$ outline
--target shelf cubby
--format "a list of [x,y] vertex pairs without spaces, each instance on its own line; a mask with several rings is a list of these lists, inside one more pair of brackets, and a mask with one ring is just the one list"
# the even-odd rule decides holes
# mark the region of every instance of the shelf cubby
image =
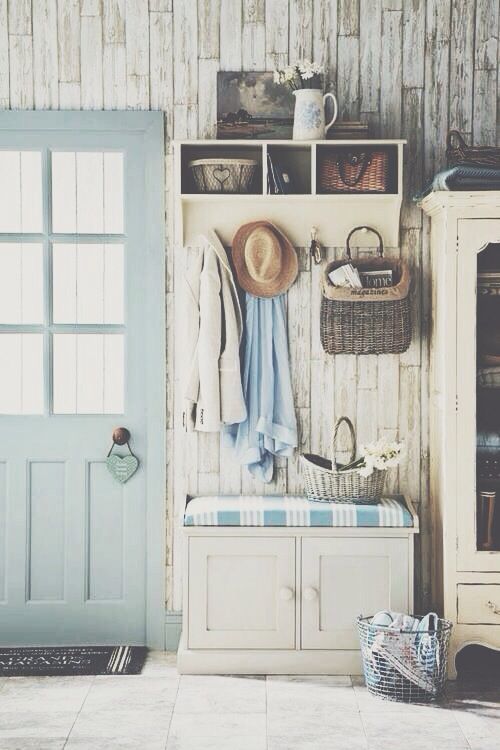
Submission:
[[[278,169],[286,174],[289,178],[287,195],[311,195],[311,158],[312,150],[310,146],[306,146],[294,145],[293,147],[287,146],[273,145],[270,142],[267,146],[267,153],[271,159],[273,167]],[[267,171],[270,167],[268,159],[266,162]]]

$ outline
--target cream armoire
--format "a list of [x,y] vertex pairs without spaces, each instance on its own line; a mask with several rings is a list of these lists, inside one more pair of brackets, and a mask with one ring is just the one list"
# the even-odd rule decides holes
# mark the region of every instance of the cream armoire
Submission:
[[431,400],[431,489],[433,516],[433,556],[434,602],[454,624],[449,667],[450,678],[455,676],[455,655],[467,644],[479,644],[499,650],[500,646],[500,191],[454,192],[433,192],[421,201],[421,207],[431,218],[432,291],[430,396]]

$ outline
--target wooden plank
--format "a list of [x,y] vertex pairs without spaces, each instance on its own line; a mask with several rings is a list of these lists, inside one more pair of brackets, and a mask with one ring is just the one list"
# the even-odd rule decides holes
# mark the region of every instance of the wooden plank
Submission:
[[325,358],[311,361],[311,395],[310,418],[311,430],[309,443],[311,452],[327,457],[330,453],[330,446],[333,426],[335,397],[335,373],[333,357]]
[[125,44],[126,40],[125,27],[125,0],[103,0],[103,39],[105,44]]
[[220,460],[220,481],[219,490],[221,494],[240,494],[242,490],[241,479],[241,468],[235,457],[235,453],[233,447],[228,442],[226,438],[221,434],[219,450]]
[[388,430],[397,430],[399,422],[399,359],[398,355],[390,354],[383,354],[378,356],[377,387],[377,400],[378,404],[377,411],[378,416],[377,419],[379,428],[382,433]]
[[[403,60],[402,64],[403,70],[402,83],[405,88],[424,87],[425,59],[425,10],[426,0],[406,0],[403,4]],[[409,134],[405,132],[405,137]]]
[[102,0],[81,0],[81,17],[90,17],[101,16],[102,12]]
[[208,59],[200,59],[198,76],[200,88],[204,95],[200,97],[198,109],[198,137],[203,138],[212,138],[216,137],[217,127],[217,73],[219,65],[218,60]]
[[57,20],[57,5],[56,0],[37,0],[33,5],[33,53],[34,75],[34,101],[36,109],[57,109],[59,101],[58,59]]
[[0,109],[9,109],[9,93],[10,89],[9,78],[9,48],[8,25],[8,13],[7,0],[0,0]]
[[310,373],[309,369],[311,340],[310,333],[311,320],[310,315],[310,295],[311,281],[309,272],[299,272],[297,279],[288,292],[288,305],[287,309],[290,365],[295,407],[309,407],[310,401]]
[[472,133],[473,114],[472,110],[473,104],[474,41],[475,27],[475,3],[464,3],[459,0],[452,0],[450,54],[450,71],[449,104],[450,128],[455,128],[464,133]]
[[402,489],[414,500],[418,502],[420,495],[420,441],[421,433],[420,410],[420,368],[412,366],[401,366],[400,373],[400,401],[399,436],[405,445],[405,459],[399,469]]
[[127,86],[126,63],[126,50],[124,44],[105,44],[103,52],[103,96],[104,108],[113,110],[126,109],[127,105]]
[[411,288],[410,292],[411,304],[412,337],[410,346],[406,352],[401,355],[400,359],[403,364],[408,365],[421,365],[421,357],[422,313],[423,304],[422,295],[422,278],[421,241],[421,229],[403,229],[401,235],[402,239],[401,246],[401,258],[405,260],[409,267],[411,276]]
[[175,104],[174,107],[173,134],[176,140],[193,139],[197,137],[198,118],[198,105],[183,105]]
[[64,110],[66,109],[71,110],[78,110],[81,106],[81,87],[79,82],[59,82],[59,109]]
[[249,23],[245,22],[243,25],[242,40],[242,64],[244,70],[264,70],[266,66],[265,45],[265,23]]
[[[356,426],[357,416],[357,357],[350,355],[339,355],[335,357],[335,383],[334,406],[334,417],[332,422],[343,416],[347,416]],[[343,429],[337,442],[338,450],[344,452],[349,449],[350,442],[348,437],[347,430]]]
[[424,125],[423,90],[419,88],[402,89],[402,130],[407,140],[407,144],[405,148],[403,170],[403,187],[404,197],[401,215],[401,225],[406,228],[415,227],[420,227],[422,223],[422,211],[411,198],[424,188]]
[[426,48],[425,77],[426,83],[424,99],[424,122],[426,143],[425,164],[425,175],[428,180],[445,162],[446,138],[448,127],[449,56],[450,40],[450,0],[427,0],[426,17]]
[[149,23],[148,0],[126,0],[126,17],[127,21],[126,38],[127,91],[127,107],[134,109],[149,109]]
[[313,11],[312,0],[296,0],[296,2],[291,3],[289,9],[289,59],[291,63],[295,60],[308,59],[312,59],[312,33]]
[[150,11],[155,12],[171,12],[173,9],[173,5],[172,0],[149,0],[149,7]]
[[380,118],[381,132],[385,138],[401,138],[402,104],[402,15],[401,11],[382,11],[382,36],[383,40],[381,60]]
[[475,59],[474,66],[475,70],[487,70],[496,71],[497,65],[498,39],[499,15],[499,3],[491,0],[476,0],[475,39]]
[[380,105],[380,90],[382,43],[382,0],[360,0],[360,16],[364,19],[370,17],[370,23],[362,23],[360,27],[360,107],[363,112],[378,112]]
[[168,133],[171,134],[171,125],[173,117],[173,81],[172,77],[173,57],[173,18],[172,13],[164,12],[150,12],[150,109],[164,111],[168,124]]
[[358,449],[358,454],[362,454],[362,446],[377,439],[378,435],[378,421],[377,416],[378,404],[377,393],[376,389],[367,389],[359,388],[357,392],[357,401],[356,430]]
[[359,36],[360,32],[360,3],[349,0],[338,0],[338,32],[339,36]]
[[9,40],[9,61],[10,83],[10,107],[13,109],[32,109],[34,104],[33,97],[33,50],[32,37],[25,35],[10,35]]
[[79,0],[67,0],[67,2],[57,4],[58,17],[57,18],[57,35],[59,55],[58,61],[59,69],[58,77],[60,82],[80,82],[80,57],[79,53],[80,39],[80,11]]
[[265,7],[266,3],[265,0],[243,0],[243,21],[245,24],[254,23],[259,23],[263,24],[265,21]]
[[477,145],[493,145],[496,140],[497,116],[497,104],[496,100],[497,84],[497,71],[489,69],[476,69],[474,72],[474,108],[473,131],[473,143]]
[[309,407],[305,408],[297,408],[296,411],[298,430],[298,448],[293,458],[288,459],[286,467],[286,492],[299,495],[304,494],[305,490],[304,484],[304,480],[299,458],[302,453],[310,452],[311,418],[311,412]]
[[10,35],[32,35],[32,4],[31,0],[9,0],[8,5],[8,30]]
[[220,433],[208,433],[200,432],[198,435],[198,445],[199,455],[198,468],[199,472],[218,473],[219,471],[219,451]]
[[241,40],[242,20],[242,7],[241,0],[221,0],[220,46],[220,69],[226,71],[236,71],[241,69],[242,65],[242,44]]
[[313,0],[313,17],[312,50],[313,60],[324,66],[326,74],[325,89],[336,91],[337,85],[336,65],[337,57],[337,3],[329,0]]
[[[219,58],[220,52],[219,38],[220,26],[221,0],[198,0],[198,55],[199,59],[207,58],[211,59],[215,59]],[[201,87],[199,91],[204,91]]]
[[266,35],[266,66],[268,70],[272,70],[283,67],[288,64],[288,37],[289,15],[289,5],[288,0],[273,0],[273,2],[266,2],[265,12],[266,11],[265,21]]
[[198,41],[197,3],[186,3],[182,0],[174,0],[173,6],[174,10],[174,104],[195,104],[198,100],[198,63],[197,59]]
[[358,357],[358,387],[365,389],[374,389],[377,385],[377,379],[378,359],[377,355],[364,355]]
[[81,45],[80,49],[81,61],[81,104],[83,109],[103,109],[103,60],[102,37],[102,20],[100,16],[83,16],[81,20]]
[[359,37],[351,36],[339,36],[338,41],[337,64],[337,91],[339,106],[339,120],[358,120],[360,111],[359,90]]

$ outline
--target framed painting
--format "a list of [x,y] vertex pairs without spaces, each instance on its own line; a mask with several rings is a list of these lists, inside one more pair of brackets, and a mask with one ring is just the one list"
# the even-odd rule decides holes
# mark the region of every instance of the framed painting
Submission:
[[292,139],[294,100],[292,91],[286,86],[274,83],[273,72],[217,72],[217,139]]

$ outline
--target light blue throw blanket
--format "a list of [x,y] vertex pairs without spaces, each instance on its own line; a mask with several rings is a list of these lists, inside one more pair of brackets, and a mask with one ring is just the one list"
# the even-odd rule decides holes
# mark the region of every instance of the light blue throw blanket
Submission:
[[246,293],[246,330],[243,378],[243,392],[247,408],[247,418],[244,422],[224,428],[226,438],[234,447],[238,461],[247,466],[251,474],[261,481],[269,482],[273,479],[274,455],[291,457],[297,444],[297,428],[291,383],[288,349],[284,295],[271,298],[258,298]]

